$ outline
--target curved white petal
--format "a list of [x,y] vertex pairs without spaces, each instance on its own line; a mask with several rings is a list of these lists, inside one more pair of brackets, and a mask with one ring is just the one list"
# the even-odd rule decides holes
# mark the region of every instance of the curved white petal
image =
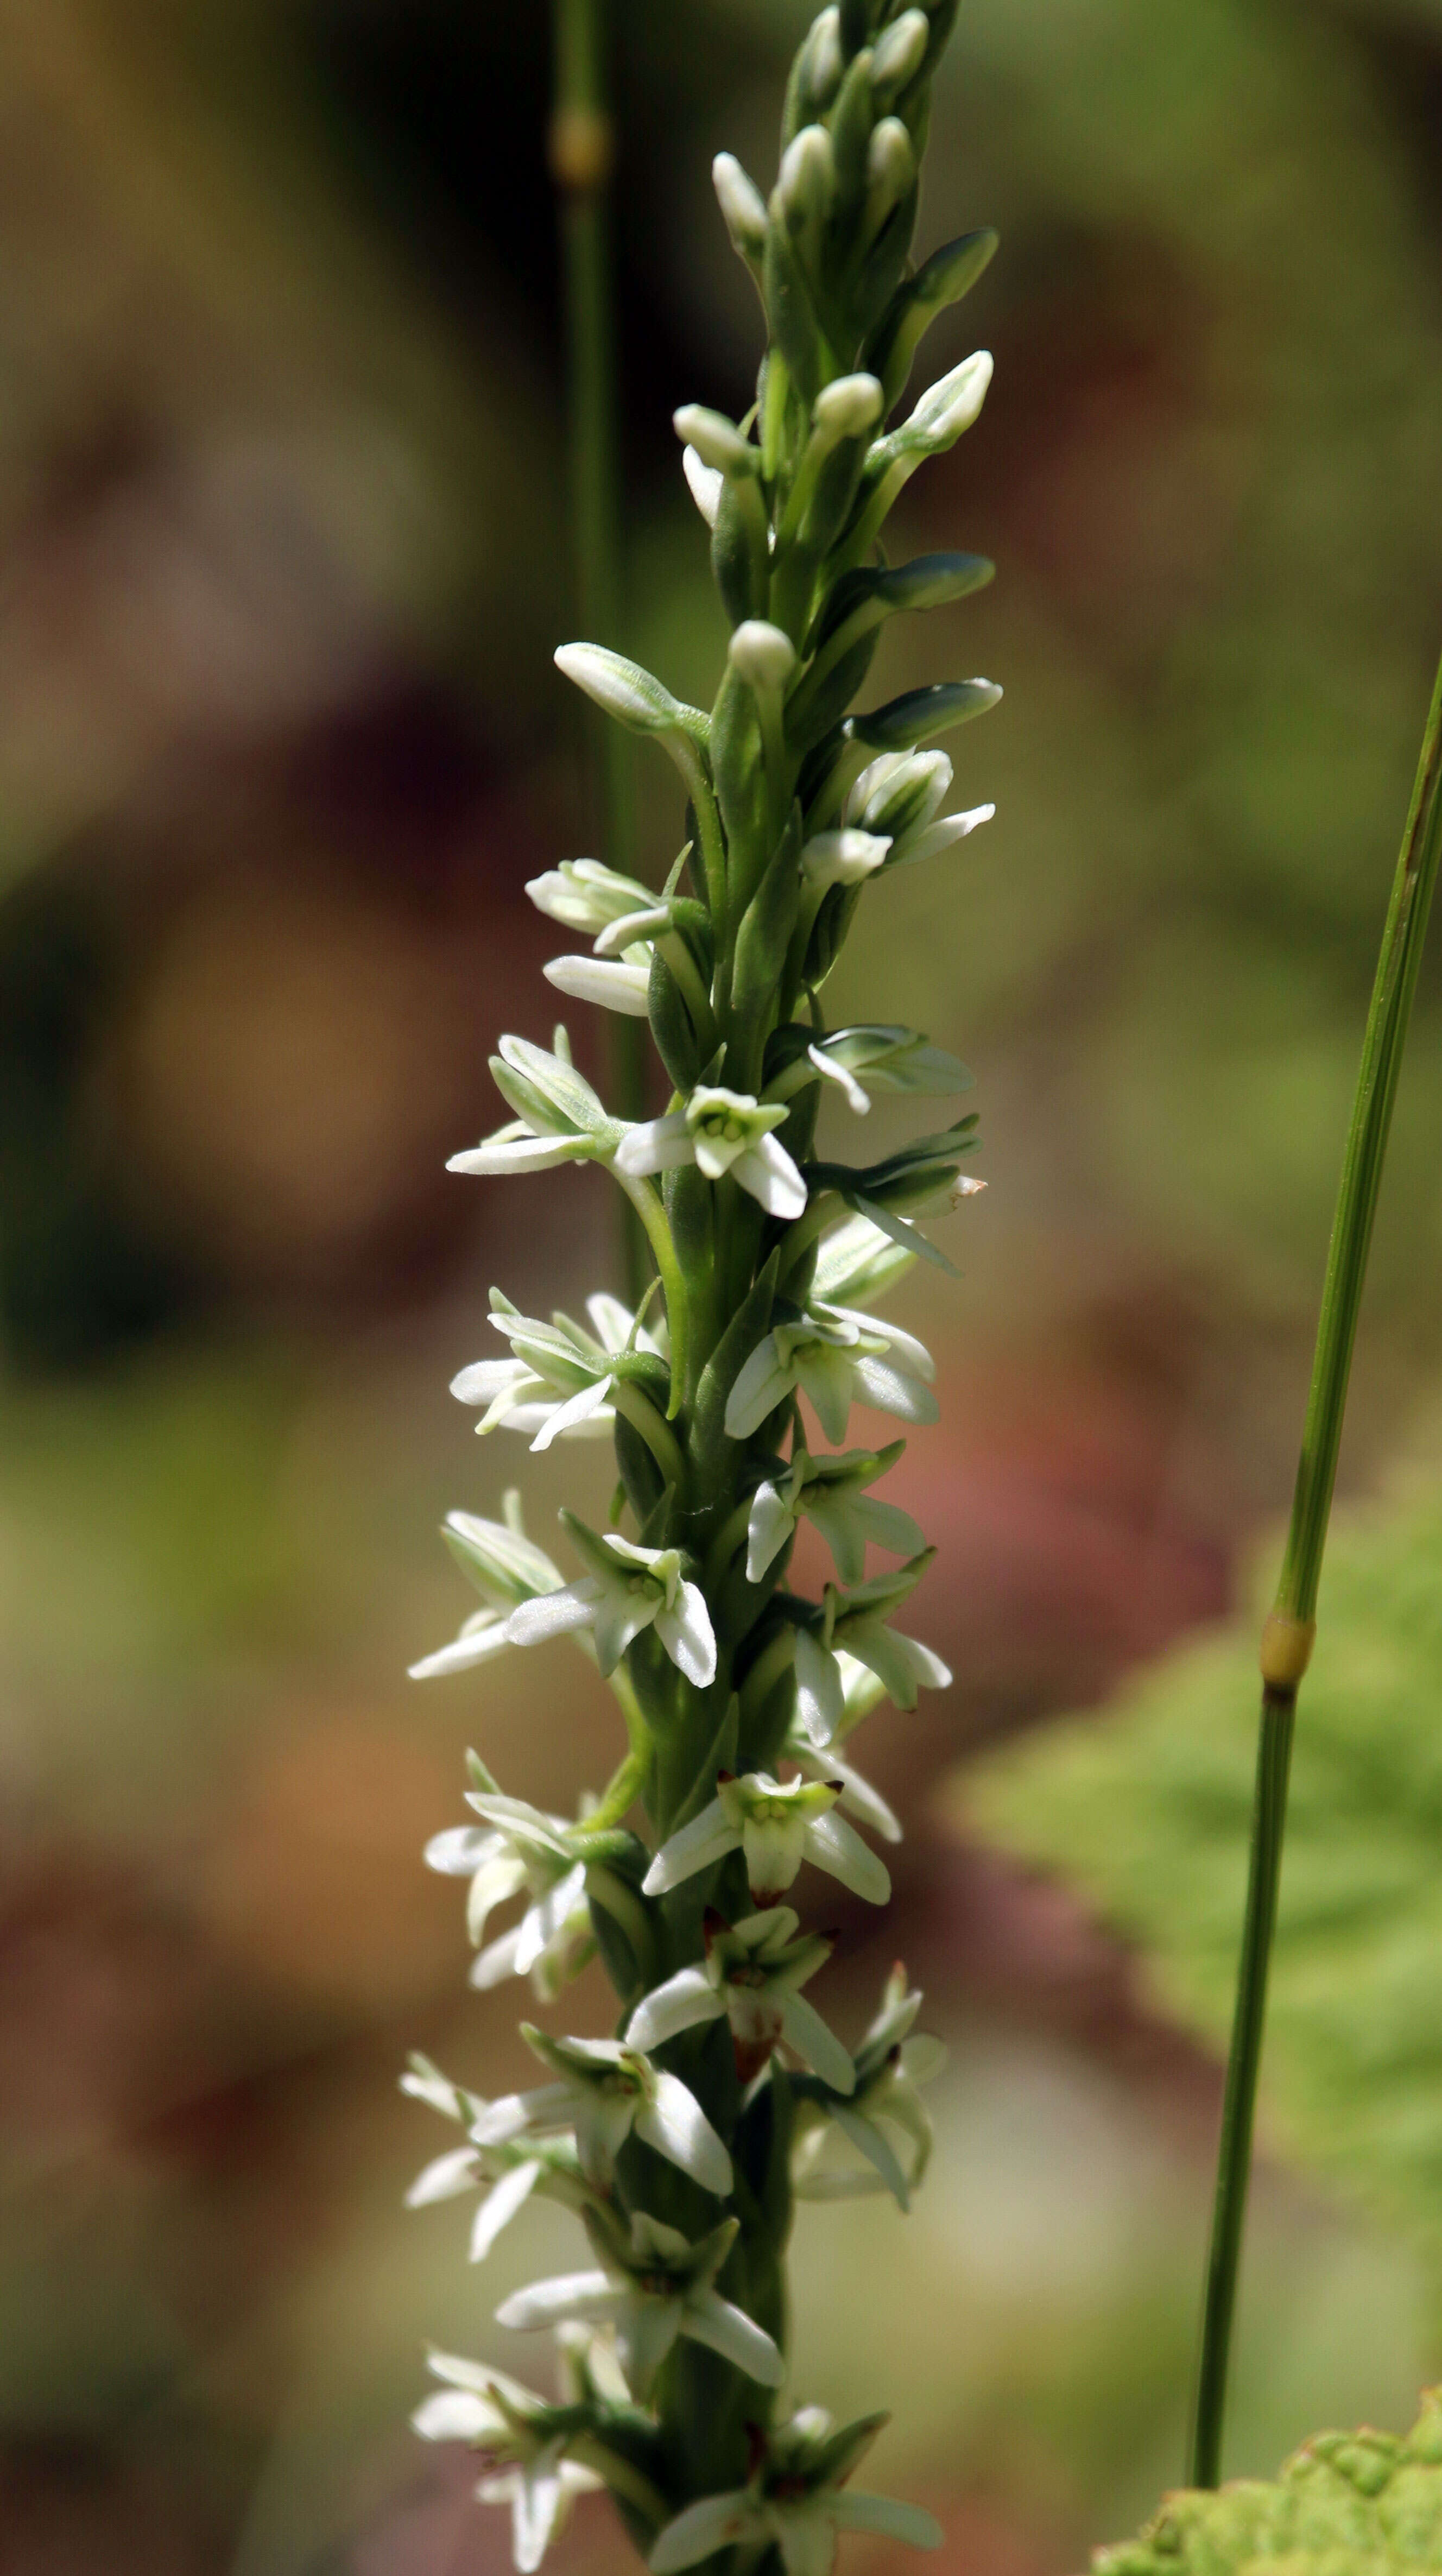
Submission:
[[582,955],[561,957],[546,963],[542,969],[547,980],[563,994],[631,1017],[646,1018],[649,1007],[649,968],[623,961]]
[[693,1820],[673,1834],[655,1855],[641,1884],[645,1895],[660,1895],[735,1849],[741,1837],[729,1822],[719,1798],[712,1800]]
[[838,1879],[856,1895],[873,1904],[887,1904],[891,1891],[890,1875],[883,1864],[845,1819],[833,1812],[814,1820],[805,1828],[806,1858]]
[[555,1136],[532,1136],[494,1140],[448,1158],[445,1169],[454,1173],[484,1176],[507,1176],[544,1170],[567,1161],[585,1158],[594,1150],[592,1140],[576,1134]]
[[747,2376],[762,2385],[781,2386],[785,2375],[785,2362],[773,2339],[740,2309],[709,2287],[695,2292],[688,2301],[681,2330],[684,2335],[718,2352]]
[[794,1375],[781,1361],[774,1334],[768,1334],[741,1366],[728,1397],[724,1419],[725,1432],[735,1441],[750,1437],[773,1410],[787,1399],[794,1383]]
[[458,2195],[474,2187],[478,2178],[478,2156],[474,2146],[449,2151],[426,2166],[409,2187],[404,2197],[404,2205],[409,2209],[424,2207]]
[[694,1161],[694,1151],[684,1112],[673,1112],[654,1120],[637,1124],[629,1128],[616,1149],[615,1162],[618,1170],[633,1177],[642,1177]]
[[505,1617],[493,1612],[485,1612],[468,1621],[458,1637],[448,1645],[424,1657],[408,1668],[408,1679],[434,1678],[472,1669],[505,1649],[513,1640],[508,1636]]
[[496,2322],[518,2331],[548,2326],[573,2317],[586,2321],[613,2317],[628,2294],[614,2287],[605,2271],[597,2269],[541,2280],[513,2293],[495,2310]]
[[842,2104],[832,2105],[832,2115],[837,2125],[852,2144],[868,2161],[904,2212],[910,2210],[910,2186],[907,2177],[888,2140],[876,2122]]
[[471,2234],[468,2258],[474,2263],[484,2259],[502,2231],[530,2195],[539,2177],[541,2168],[535,2161],[517,2165],[503,2175],[477,2209]]
[[937,1401],[931,1389],[881,1355],[860,1354],[853,1365],[853,1388],[856,1400],[891,1413],[898,1418],[919,1425],[934,1423],[940,1416]]
[[695,448],[688,444],[683,448],[683,470],[693,499],[708,528],[715,529],[725,479],[721,470],[706,465]]
[[492,1828],[462,1826],[446,1829],[431,1837],[424,1847],[423,1858],[428,1867],[441,1874],[471,1877],[484,1865],[503,1856],[505,1839]]
[[803,1214],[807,1200],[806,1184],[791,1156],[773,1135],[765,1135],[734,1161],[734,1178],[772,1216],[789,1222]]
[[654,2098],[635,2114],[635,2134],[709,2191],[722,2198],[730,2193],[734,2179],[730,2154],[689,2089],[678,2078],[662,2070],[653,2070]]
[[855,2068],[848,2052],[804,1995],[790,1991],[778,1999],[785,2039],[823,2081],[839,2093],[850,2095],[855,2087]]
[[494,2440],[503,2422],[495,2405],[473,2391],[447,2387],[429,2394],[412,2414],[411,2423],[414,2431],[426,2440],[460,2440],[472,2442]]
[[794,1514],[774,1483],[767,1482],[758,1488],[753,1501],[748,1525],[747,1580],[758,1584],[790,1536],[795,1525]]
[[505,1623],[508,1641],[517,1645],[533,1645],[594,1623],[599,1587],[592,1578],[582,1578],[580,1582],[520,1604]]
[[626,2045],[648,2053],[692,2026],[725,2016],[725,2000],[711,1984],[704,1967],[694,1966],[682,1969],[644,1997],[632,2015],[625,2032]]
[[660,1640],[673,1663],[696,1688],[707,1688],[714,1679],[717,1666],[717,1648],[705,1598],[699,1587],[688,1580],[679,1585],[675,1603],[658,1611],[655,1622]]
[[590,1426],[591,1418],[604,1410],[608,1411],[612,1381],[609,1376],[602,1376],[553,1408],[547,1408],[545,1423],[531,1443],[533,1452],[545,1451],[556,1438]]
[[832,1651],[824,1647],[809,1629],[799,1627],[795,1633],[796,1702],[800,1723],[811,1742],[821,1748],[830,1743],[844,1717],[844,1687],[838,1659]]

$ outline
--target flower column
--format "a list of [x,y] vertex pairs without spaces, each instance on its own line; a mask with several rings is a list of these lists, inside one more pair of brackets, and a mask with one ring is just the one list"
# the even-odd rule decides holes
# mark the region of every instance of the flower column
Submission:
[[[988,681],[939,682],[863,714],[848,712],[889,616],[959,600],[990,575],[976,556],[944,553],[892,569],[878,560],[878,533],[910,474],[975,420],[991,370],[984,353],[952,370],[891,428],[926,323],[980,274],[995,240],[973,233],[914,268],[909,257],[932,77],[954,10],[850,0],[819,15],[792,67],[778,180],[768,202],[726,154],[714,174],[730,237],[758,284],[768,333],[754,409],[740,424],[694,405],[676,417],[732,640],[709,716],[598,644],[564,647],[559,666],[618,721],[659,741],[684,778],[689,838],[660,896],[583,859],[532,884],[538,907],[592,944],[546,968],[564,994],[647,1019],[673,1095],[652,1121],[617,1121],[572,1064],[564,1029],[547,1049],[506,1037],[491,1068],[513,1120],[451,1168],[491,1176],[597,1160],[627,1193],[650,1242],[657,1278],[639,1314],[594,1297],[589,1324],[529,1319],[494,1292],[492,1322],[510,1349],[464,1369],[454,1391],[533,1445],[609,1434],[621,1479],[607,1529],[561,1515],[579,1570],[569,1577],[524,1535],[513,1497],[500,1523],[456,1513],[446,1533],[483,1606],[421,1673],[455,1672],[503,1650],[566,1638],[597,1663],[619,1700],[628,1747],[608,1788],[566,1820],[506,1798],[478,1762],[470,1800],[484,1823],[439,1837],[433,1865],[471,1877],[473,1933],[504,1898],[525,1895],[520,1927],[480,1950],[478,1982],[528,1970],[546,1999],[598,1947],[619,1997],[612,2038],[525,2035],[551,2080],[490,2104],[417,2061],[407,2085],[467,2133],[415,2186],[423,2201],[481,2186],[480,2249],[532,2191],[564,2201],[584,2225],[595,2265],[519,2292],[499,2313],[516,2330],[560,2329],[565,2379],[556,2402],[447,2357],[419,2429],[476,2443],[506,2473],[483,2490],[513,2504],[519,2565],[534,2566],[576,2484],[599,2476],[658,2572],[737,2546],[822,2576],[844,2526],[934,2541],[928,2516],[843,2489],[878,2419],[842,2430],[786,2402],[785,2248],[794,2197],[888,2188],[905,2207],[930,2143],[916,2085],[932,2067],[902,1978],[853,2059],[807,1994],[835,1936],[804,1924],[819,1869],[879,1905],[890,1882],[866,1832],[896,1837],[896,1821],[838,1749],[883,1694],[903,1708],[950,1678],[931,1650],[888,1624],[931,1560],[916,1523],[870,1491],[903,1449],[843,1449],[854,1400],[916,1425],[935,1418],[930,1356],[872,1307],[918,1257],[951,1267],[918,1221],[959,1204],[976,1122],[967,1116],[868,1165],[820,1159],[814,1133],[823,1095],[864,1116],[876,1091],[954,1096],[970,1077],[908,1026],[827,1024],[823,989],[860,904],[895,869],[954,849],[991,808],[944,814],[952,765],[924,743],[996,701]],[[813,1518],[841,1578],[809,1601],[787,1584],[798,1518]],[[900,1563],[866,1576],[867,1546]]]

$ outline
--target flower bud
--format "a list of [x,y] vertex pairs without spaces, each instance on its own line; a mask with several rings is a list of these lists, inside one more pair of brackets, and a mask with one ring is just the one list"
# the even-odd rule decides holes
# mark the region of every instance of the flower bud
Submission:
[[930,36],[930,23],[924,10],[914,7],[907,10],[878,36],[873,50],[872,81],[876,93],[892,94],[903,88],[923,66]]
[[818,395],[812,409],[812,429],[830,442],[863,436],[880,417],[882,408],[882,387],[876,377],[866,373],[855,373],[834,379]]
[[823,9],[814,22],[802,51],[800,66],[800,78],[808,107],[814,112],[829,106],[845,73],[845,53],[842,40],[840,9],[834,5]]
[[894,207],[906,197],[916,178],[916,160],[907,128],[899,118],[889,116],[881,120],[873,130],[867,149],[866,178],[867,189],[866,210],[868,232],[878,233]]
[[955,440],[978,416],[993,374],[992,353],[982,350],[962,361],[923,394],[899,436],[924,441],[932,451]]
[[749,262],[759,262],[764,254],[768,220],[765,200],[738,160],[727,151],[717,154],[712,165],[713,184],[732,242],[739,255]]
[[673,732],[687,730],[687,720],[695,711],[683,707],[655,677],[624,657],[600,645],[582,642],[557,647],[553,658],[560,671],[605,710],[629,728],[644,732]]
[[698,404],[687,404],[673,413],[673,425],[679,437],[693,448],[706,466],[729,475],[756,473],[761,463],[760,452],[725,415]]
[[834,884],[855,885],[883,866],[891,845],[889,839],[854,827],[815,834],[804,846],[800,858],[804,877],[812,886],[824,888]]
[[736,674],[759,695],[775,696],[784,689],[796,667],[796,653],[790,639],[782,629],[764,620],[747,619],[736,628],[730,640],[729,657]]
[[830,209],[836,186],[836,166],[830,135],[822,125],[814,124],[802,128],[787,148],[780,165],[776,193],[783,221],[793,233],[804,229],[809,223],[823,219]]
[[707,527],[715,531],[726,476],[722,473],[705,464],[695,448],[689,445],[683,451],[683,470],[693,499]]

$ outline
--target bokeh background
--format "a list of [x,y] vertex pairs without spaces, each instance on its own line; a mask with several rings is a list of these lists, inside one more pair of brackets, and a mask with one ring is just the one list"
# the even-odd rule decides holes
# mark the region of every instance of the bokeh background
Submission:
[[[488,2092],[520,2079],[514,1994],[469,1996],[458,1891],[419,1865],[425,1835],[458,1819],[468,1741],[518,1794],[561,1803],[610,1753],[606,1696],[549,1653],[418,1691],[403,1673],[469,1606],[434,1533],[448,1505],[492,1511],[521,1451],[472,1441],[446,1380],[480,1350],[490,1281],[534,1312],[615,1275],[611,1207],[586,1174],[498,1187],[447,1178],[442,1160],[494,1122],[488,1043],[550,1027],[527,875],[595,845],[579,719],[549,660],[570,631],[554,216],[544,166],[548,12],[525,0],[2,0],[0,65],[0,2566],[6,2576],[483,2576],[507,2563],[505,2519],[470,2505],[467,2464],[411,2440],[424,2340],[501,2357],[491,2307],[563,2249],[545,2212],[523,2215],[482,2277],[465,2267],[465,2205],[403,2215],[403,2187],[441,2140],[394,2082],[413,2045]],[[984,670],[1009,694],[956,752],[962,801],[997,800],[989,831],[877,897],[843,979],[851,1010],[923,1024],[977,1069],[989,1192],[966,1212],[961,1285],[913,1280],[899,1303],[939,1356],[943,1426],[915,1441],[895,1484],[942,1549],[915,1622],[959,1676],[914,1719],[877,1719],[867,1761],[912,1824],[886,1927],[848,1918],[831,2001],[854,2033],[899,1943],[951,2045],[932,2183],[912,2219],[878,2203],[804,2212],[796,2251],[805,2391],[838,2408],[896,2405],[877,2476],[928,2498],[946,2526],[945,2576],[1066,2576],[1178,2474],[1218,2087],[1216,2061],[1090,1904],[989,1840],[956,1777],[1002,1739],[1107,1702],[1134,1670],[1235,1607],[1287,1494],[1342,1127],[1442,610],[1442,7],[1434,0],[966,0],[938,95],[922,241],[995,221],[1003,254],[928,346],[938,368],[985,341],[999,369],[982,423],[907,493],[905,538],[994,555],[994,589],[889,644],[880,686]],[[757,321],[709,197],[708,160],[724,144],[767,180],[793,0],[618,0],[617,84],[629,646],[682,695],[709,700],[722,637],[668,416],[685,398],[745,408]],[[1231,2462],[1263,2470],[1320,2420],[1403,2422],[1442,2350],[1416,2246],[1278,2153],[1264,2167],[1252,2236]],[[1422,989],[1375,1257],[1343,1481],[1361,1499],[1434,1473],[1442,1366],[1438,959]],[[672,773],[637,768],[643,865],[658,881],[679,837]],[[556,2563],[608,2573],[626,2563],[601,2506],[583,2507]],[[545,1532],[561,1472],[539,1461],[530,1526]],[[852,2576],[894,2563],[853,2541]]]

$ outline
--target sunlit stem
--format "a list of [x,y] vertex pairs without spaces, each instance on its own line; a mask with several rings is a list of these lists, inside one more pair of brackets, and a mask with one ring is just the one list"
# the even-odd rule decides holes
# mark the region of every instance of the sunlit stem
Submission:
[[1213,2488],[1219,2481],[1229,2356],[1250,2172],[1255,2102],[1285,1826],[1288,1775],[1298,1691],[1313,1649],[1317,1595],[1335,1480],[1357,1324],[1391,1120],[1442,839],[1442,670],[1438,670],[1383,936],[1333,1224],[1292,1513],[1276,1600],[1261,1637],[1263,1699],[1247,1897],[1222,2119],[1215,2201],[1200,2346],[1190,2474],[1194,2485]]

